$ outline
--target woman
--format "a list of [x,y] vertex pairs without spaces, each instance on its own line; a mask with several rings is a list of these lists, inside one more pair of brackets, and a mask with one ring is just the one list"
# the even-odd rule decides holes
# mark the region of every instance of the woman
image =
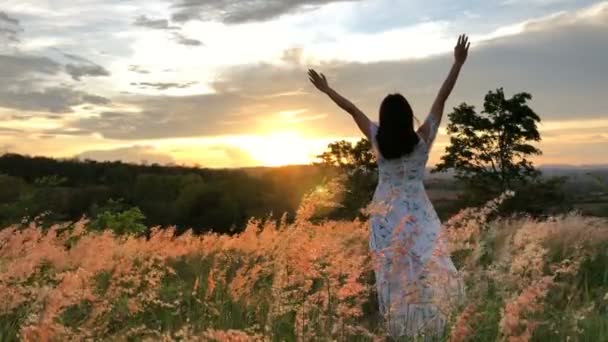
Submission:
[[447,317],[453,304],[459,304],[464,298],[464,287],[446,249],[441,233],[441,223],[424,189],[423,178],[430,151],[443,115],[445,103],[455,84],[460,71],[466,60],[470,44],[466,35],[461,35],[454,50],[455,61],[431,108],[430,113],[418,130],[414,130],[414,114],[408,102],[401,94],[391,94],[384,99],[380,108],[379,125],[373,122],[358,108],[331,88],[324,75],[309,69],[309,77],[314,86],[327,95],[339,106],[353,116],[355,122],[372,144],[379,168],[379,181],[371,204],[369,208],[371,225],[369,246],[374,256],[376,279],[380,311],[387,320],[389,333],[396,338],[402,336],[430,339],[444,334]]

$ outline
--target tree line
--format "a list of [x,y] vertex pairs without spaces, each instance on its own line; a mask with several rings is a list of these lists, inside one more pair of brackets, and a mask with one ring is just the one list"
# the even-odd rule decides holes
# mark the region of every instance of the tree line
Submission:
[[[304,194],[329,176],[328,172],[312,166],[287,167],[263,170],[255,175],[246,170],[221,170],[179,166],[139,165],[116,162],[98,162],[90,160],[59,160],[42,157],[32,157],[13,154],[0,155],[0,223],[2,227],[13,223],[41,218],[47,223],[78,220],[84,215],[96,220],[95,224],[102,225],[109,220],[116,220],[122,213],[131,213],[124,218],[129,222],[144,224],[149,227],[158,226],[175,226],[179,229],[193,228],[196,233],[211,231],[222,233],[237,231],[252,217],[280,216],[284,213],[293,214]],[[104,213],[115,215],[103,218]]]

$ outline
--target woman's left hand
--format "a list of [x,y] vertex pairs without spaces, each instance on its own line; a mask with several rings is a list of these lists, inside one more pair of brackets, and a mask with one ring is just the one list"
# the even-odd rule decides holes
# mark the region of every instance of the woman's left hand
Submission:
[[464,64],[467,58],[470,45],[469,39],[467,35],[464,34],[459,36],[457,44],[454,49],[454,53],[455,61],[457,64],[462,65]]
[[309,69],[308,73],[309,79],[314,86],[319,90],[324,93],[326,93],[332,88],[330,88],[327,80],[324,74],[322,73],[319,75],[315,70],[311,69]]

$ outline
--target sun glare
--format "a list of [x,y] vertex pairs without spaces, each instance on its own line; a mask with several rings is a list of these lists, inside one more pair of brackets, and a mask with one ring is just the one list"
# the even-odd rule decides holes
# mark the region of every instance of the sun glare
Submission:
[[249,146],[245,147],[253,158],[265,166],[281,166],[299,164],[309,164],[312,160],[314,153],[308,141],[296,132],[279,132],[266,136],[262,136],[257,139]]

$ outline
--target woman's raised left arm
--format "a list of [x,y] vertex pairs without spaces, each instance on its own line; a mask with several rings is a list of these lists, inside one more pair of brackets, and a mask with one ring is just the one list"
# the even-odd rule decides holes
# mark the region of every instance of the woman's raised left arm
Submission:
[[[445,104],[455,85],[462,67],[466,61],[470,44],[467,36],[463,34],[464,35],[459,36],[458,41],[454,49],[454,62],[446,79],[442,85],[432,106],[428,117],[424,124],[420,127],[419,132],[424,137],[427,142],[431,142],[434,138],[434,134],[439,126],[441,122],[444,111]],[[428,127],[432,125],[435,127]]]

